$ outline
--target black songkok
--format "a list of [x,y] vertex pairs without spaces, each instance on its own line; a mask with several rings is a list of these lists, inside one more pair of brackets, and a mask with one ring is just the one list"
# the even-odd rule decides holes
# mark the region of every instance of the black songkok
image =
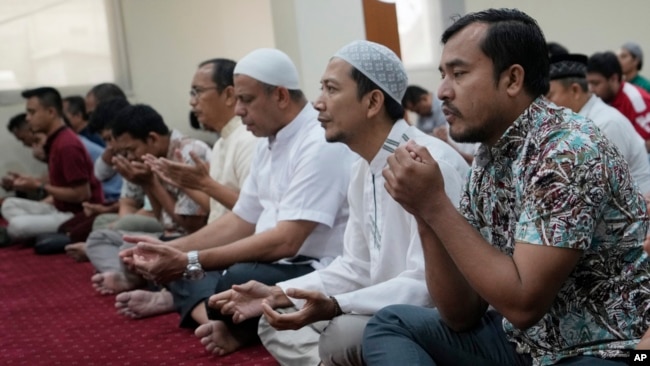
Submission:
[[585,78],[586,76],[588,57],[582,54],[564,54],[560,55],[555,55],[551,57],[549,75],[551,80],[573,77]]

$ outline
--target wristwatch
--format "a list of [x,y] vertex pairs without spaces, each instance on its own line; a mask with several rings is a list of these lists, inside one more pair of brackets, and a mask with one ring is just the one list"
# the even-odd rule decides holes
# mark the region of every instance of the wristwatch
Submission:
[[184,278],[190,280],[197,280],[201,279],[205,276],[205,272],[199,262],[198,257],[198,251],[194,250],[187,253],[188,263],[183,275]]

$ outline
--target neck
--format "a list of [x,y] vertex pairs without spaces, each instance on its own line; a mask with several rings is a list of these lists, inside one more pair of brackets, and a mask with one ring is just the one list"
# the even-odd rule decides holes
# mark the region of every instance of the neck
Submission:
[[277,130],[273,132],[272,136],[274,136],[283,128],[293,121],[300,113],[305,106],[307,102],[305,100],[304,102],[294,103],[295,102],[290,103],[288,108],[282,113],[282,121],[281,125]]
[[83,121],[80,123],[75,127],[73,129],[77,134],[85,128],[88,124],[88,122],[87,121]]
[[580,111],[589,100],[591,98],[592,94],[588,92],[580,94],[576,102],[576,108],[572,111],[578,114]]
[[223,129],[235,115],[235,113],[233,109],[231,112],[224,116],[223,120],[218,123],[217,126],[214,127],[215,132],[219,133],[220,134]]
[[50,126],[46,132],[45,130],[45,134],[49,137],[54,134],[57,130],[63,126],[65,126],[65,124],[62,118],[57,118]]
[[624,74],[624,77],[626,81],[629,81],[635,78],[638,74],[638,69],[637,71],[636,69]]
[[348,147],[359,155],[369,163],[372,161],[382,147],[389,135],[394,123],[390,119],[387,118],[376,121],[366,121],[368,128],[359,131],[358,141],[348,143]]
[[508,110],[504,110],[502,115],[501,124],[495,128],[493,133],[487,141],[483,141],[483,143],[489,146],[492,146],[498,142],[505,132],[527,108],[529,108],[532,103],[536,98],[529,97],[528,95],[521,95],[513,101],[512,108],[508,108]]

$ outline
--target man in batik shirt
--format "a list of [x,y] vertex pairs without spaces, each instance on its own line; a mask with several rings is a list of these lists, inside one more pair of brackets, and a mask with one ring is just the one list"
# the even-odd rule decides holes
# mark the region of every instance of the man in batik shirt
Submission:
[[440,64],[442,79],[438,92],[454,140],[481,143],[458,213],[444,193],[444,183],[437,164],[424,148],[412,143],[397,149],[384,173],[388,192],[418,219],[425,260],[427,285],[437,309],[400,305],[383,308],[369,322],[364,332],[363,355],[369,365],[552,365],[627,365],[628,350],[635,347],[650,322],[647,310],[650,305],[647,257],[642,246],[648,225],[647,210],[621,154],[592,123],[566,109],[555,106],[543,97],[549,86],[549,68],[545,38],[535,20],[516,9],[491,9],[462,17],[442,34],[444,47]]

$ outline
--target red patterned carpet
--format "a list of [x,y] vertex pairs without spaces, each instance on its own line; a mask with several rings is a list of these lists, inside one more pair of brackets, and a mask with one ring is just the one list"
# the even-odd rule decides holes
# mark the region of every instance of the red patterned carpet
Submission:
[[130,320],[115,314],[113,296],[101,296],[95,293],[89,281],[94,269],[89,263],[76,263],[65,255],[39,256],[34,254],[31,248],[12,247],[0,249],[0,365],[95,365],[99,366],[116,365],[261,365],[277,365],[276,361],[259,344],[220,358],[208,354],[192,332],[177,327],[178,315],[174,314],[139,320]]

